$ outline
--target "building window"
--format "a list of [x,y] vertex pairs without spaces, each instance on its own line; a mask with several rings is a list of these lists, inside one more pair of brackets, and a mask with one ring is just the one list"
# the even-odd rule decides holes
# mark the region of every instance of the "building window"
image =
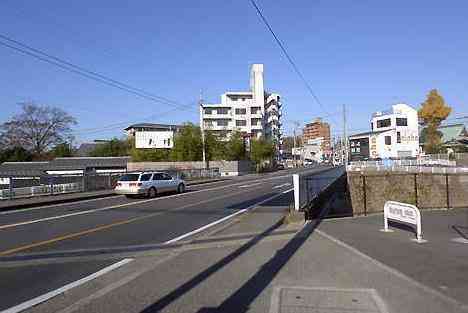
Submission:
[[213,121],[209,120],[204,122],[205,126],[210,127],[208,126],[213,126]]
[[251,121],[251,125],[255,126],[256,125],[260,125],[261,119],[257,118],[252,118]]
[[371,121],[371,130],[373,130],[373,123]]
[[205,114],[209,115],[212,114],[213,109],[209,108],[205,108],[204,110]]
[[396,118],[396,125],[399,126],[408,126],[407,122],[407,118]]
[[228,122],[230,121],[227,120],[218,120],[217,123],[218,126],[228,126]]
[[247,99],[243,98],[242,97],[242,101],[245,101]]
[[169,137],[167,140],[167,146],[170,146],[171,144],[171,140]]
[[149,141],[149,145],[153,144],[152,143],[152,139],[150,137]]
[[236,120],[236,126],[246,126],[246,120]]
[[401,136],[400,132],[397,132],[397,143],[401,143]]
[[236,108],[235,111],[236,115],[245,115],[246,113],[246,109],[244,108]]
[[217,108],[217,114],[228,114],[229,112],[229,108]]
[[391,136],[385,136],[385,145],[391,145]]
[[391,120],[389,117],[388,119],[378,120],[377,123],[377,128],[382,128],[391,126]]
[[251,107],[250,110],[251,110],[251,114],[255,114],[260,113],[261,109],[260,107]]

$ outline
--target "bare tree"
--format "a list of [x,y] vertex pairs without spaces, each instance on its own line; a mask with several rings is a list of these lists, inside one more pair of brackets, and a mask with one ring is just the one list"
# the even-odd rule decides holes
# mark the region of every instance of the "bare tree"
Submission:
[[22,103],[22,112],[14,116],[8,121],[0,125],[0,142],[6,146],[17,146],[25,148],[35,154],[39,155],[46,151],[52,146],[65,142],[71,137],[71,127],[77,124],[76,119],[61,109],[45,105],[38,105],[34,103]]

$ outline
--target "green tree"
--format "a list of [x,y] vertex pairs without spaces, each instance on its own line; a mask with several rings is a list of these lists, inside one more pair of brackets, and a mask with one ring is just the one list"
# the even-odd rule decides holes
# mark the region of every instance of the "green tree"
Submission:
[[216,160],[220,160],[225,159],[226,153],[226,143],[219,139],[219,137],[211,131],[209,130],[205,130],[205,143],[206,159],[207,161]]
[[242,160],[246,158],[246,153],[245,149],[244,140],[240,132],[236,131],[234,131],[231,135],[229,139],[226,144],[225,151],[225,159],[230,161],[235,160]]
[[265,165],[272,160],[275,154],[275,148],[274,144],[270,141],[266,140],[266,139],[262,137],[258,139],[252,139],[251,142],[250,156],[252,160],[256,163],[257,171],[262,171]]
[[169,161],[170,154],[170,150],[166,149],[137,149],[133,146],[130,152],[130,153],[132,160],[132,161],[139,162],[147,161],[151,162],[164,161]]
[[432,89],[429,93],[425,102],[422,103],[417,116],[422,120],[425,127],[424,141],[425,145],[424,148],[427,153],[437,153],[441,152],[442,148],[441,135],[438,129],[442,121],[446,119],[452,110],[445,102],[443,98],[436,89]]
[[22,147],[17,146],[3,150],[0,151],[0,163],[7,162],[19,162],[32,161],[33,159],[33,154],[24,148]]
[[125,139],[121,140],[117,138],[113,138],[108,142],[101,144],[97,145],[95,149],[90,154],[91,156],[96,157],[111,157],[124,156],[128,156],[132,147],[130,141]]
[[71,157],[73,154],[69,144],[67,143],[60,143],[53,147],[50,153],[52,157]]
[[191,123],[186,123],[181,129],[174,137],[174,145],[171,151],[170,156],[171,160],[176,161],[197,161],[202,160],[202,146],[201,133],[200,128]]

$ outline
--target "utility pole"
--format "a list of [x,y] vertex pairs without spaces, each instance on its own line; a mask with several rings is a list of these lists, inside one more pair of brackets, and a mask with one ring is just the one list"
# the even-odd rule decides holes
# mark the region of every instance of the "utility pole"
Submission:
[[204,128],[204,124],[203,117],[204,113],[203,106],[203,99],[202,90],[200,90],[199,106],[200,114],[200,127],[201,131],[202,147],[202,151],[203,167],[206,168],[207,168],[206,157],[206,153]]
[[[294,148],[293,150],[296,151],[297,143],[296,129],[299,127],[300,123],[298,121],[294,121],[293,124],[294,124],[294,128],[293,132],[294,136],[293,144]],[[295,154],[293,154],[294,160],[294,167],[297,168],[297,159]]]
[[344,149],[344,165],[347,165],[348,163],[348,146],[347,129],[347,125],[346,112],[346,108],[344,103],[343,105],[343,131]]

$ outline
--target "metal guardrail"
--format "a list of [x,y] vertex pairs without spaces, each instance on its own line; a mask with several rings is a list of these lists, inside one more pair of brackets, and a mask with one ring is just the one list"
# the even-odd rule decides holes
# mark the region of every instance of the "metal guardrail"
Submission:
[[315,172],[296,174],[297,175],[294,182],[295,202],[295,210],[303,210],[309,207],[314,200],[323,192],[328,188],[340,177],[345,174],[345,169],[342,165],[338,167],[333,167],[319,173]]

